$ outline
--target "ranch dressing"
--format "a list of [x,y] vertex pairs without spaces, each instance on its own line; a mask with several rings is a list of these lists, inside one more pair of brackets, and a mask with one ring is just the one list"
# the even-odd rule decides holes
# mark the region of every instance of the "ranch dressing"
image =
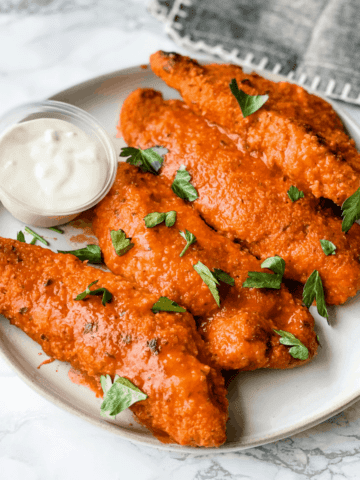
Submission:
[[50,118],[39,118],[14,125],[3,133],[0,138],[0,183],[3,190],[17,199],[38,210],[63,212],[75,209],[94,198],[103,188],[107,175],[107,162],[96,143],[80,128],[66,121]]

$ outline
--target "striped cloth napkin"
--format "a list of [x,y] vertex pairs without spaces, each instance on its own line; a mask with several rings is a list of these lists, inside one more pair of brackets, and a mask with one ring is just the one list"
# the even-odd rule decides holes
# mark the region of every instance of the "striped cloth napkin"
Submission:
[[283,75],[292,81],[305,86],[319,93],[333,98],[360,105],[360,0],[152,0],[149,9],[151,13],[166,24],[166,31],[177,44],[183,47],[206,53],[225,61],[260,70],[265,70]]

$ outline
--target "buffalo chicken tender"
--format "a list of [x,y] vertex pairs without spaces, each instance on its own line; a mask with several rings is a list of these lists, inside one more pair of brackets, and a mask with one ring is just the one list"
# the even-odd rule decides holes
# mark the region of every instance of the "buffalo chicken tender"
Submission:
[[[200,329],[214,362],[219,368],[249,370],[260,368],[289,368],[307,363],[290,356],[289,347],[280,344],[280,337],[273,329],[288,331],[297,337],[309,350],[308,361],[316,354],[317,345],[313,319],[306,308],[302,307],[299,301],[295,300],[282,284],[281,290],[241,288],[250,271],[271,272],[260,268],[261,262],[228,239],[209,228],[194,209],[175,195],[164,180],[149,173],[142,173],[135,167],[124,163],[119,165],[115,183],[105,199],[96,207],[93,227],[103,253],[106,265],[114,272],[137,284],[160,297],[165,296],[185,307],[198,319]],[[221,305],[219,309],[208,287],[193,267],[199,260],[211,270],[221,269],[235,279],[235,287],[220,284]],[[150,213],[176,211],[176,223],[171,227],[167,227],[164,222],[152,228],[147,228],[144,219]],[[111,231],[123,230],[134,245],[125,255],[118,256],[112,243]],[[196,236],[196,240],[181,258],[180,255],[187,243],[178,232],[187,230]]]
[[[270,170],[258,158],[239,151],[234,142],[230,138],[208,123],[203,117],[195,115],[184,103],[178,100],[164,101],[160,93],[150,89],[138,89],[127,97],[121,112],[121,132],[126,142],[131,146],[145,148],[161,145],[168,149],[161,172],[162,177],[171,185],[180,166],[184,164],[191,176],[191,181],[200,196],[192,204],[209,225],[244,244],[252,254],[261,259],[277,255],[286,261],[285,277],[305,283],[314,270],[319,270],[328,304],[340,304],[356,294],[360,283],[360,265],[358,259],[359,235],[348,238],[341,230],[341,219],[321,211],[316,199],[310,194],[293,203],[287,194],[292,182]],[[336,255],[325,256],[319,241],[323,239],[331,241],[336,247]],[[358,231],[360,226],[356,224],[351,228]]]
[[[265,162],[268,167],[278,166],[298,188],[315,196],[328,198],[340,205],[360,187],[360,156],[355,147],[355,143],[345,132],[340,119],[330,104],[315,95],[311,95],[302,87],[285,82],[273,82],[253,73],[247,75],[239,66],[214,64],[202,66],[188,57],[159,51],[151,56],[151,66],[154,72],[170,86],[179,90],[185,102],[195,112],[238,136],[238,144],[242,150],[250,152]],[[249,95],[268,94],[269,100],[257,111],[244,119],[238,103],[228,85],[235,78],[240,89]]]
[[[117,374],[128,379],[149,397],[145,400],[137,403],[130,407],[140,422],[151,430],[159,440],[187,445],[212,447],[221,445],[225,440],[225,426],[227,418],[227,403],[222,376],[204,361],[204,344],[197,332],[193,317],[188,313],[152,313],[151,309],[158,296],[143,291],[118,276],[89,267],[72,255],[56,254],[49,250],[8,239],[0,238],[0,312],[41,346],[46,354],[58,360],[69,362],[75,369],[97,381],[101,375],[109,375],[113,378]],[[113,294],[112,301],[104,306],[99,296],[90,296],[80,301],[73,300],[94,280],[98,280],[96,288],[105,287]],[[156,351],[148,346],[152,339],[156,339]]]

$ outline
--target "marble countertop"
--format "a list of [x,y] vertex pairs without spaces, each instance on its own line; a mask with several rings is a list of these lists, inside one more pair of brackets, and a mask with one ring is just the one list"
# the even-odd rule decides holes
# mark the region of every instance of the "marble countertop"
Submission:
[[[360,479],[360,402],[333,418],[310,430],[278,442],[240,452],[207,456],[203,449],[195,454],[179,454],[132,444],[97,428],[52,405],[24,384],[0,357],[0,480],[76,480],[80,479],[173,480],[241,480],[301,480],[309,478],[319,480]],[[149,55],[159,49],[187,53],[166,36],[163,26],[146,11],[147,0],[28,0],[0,0],[0,114],[8,109],[21,103],[45,98],[69,86],[99,75],[130,66],[148,62]],[[360,124],[360,107],[342,105],[347,110]]]

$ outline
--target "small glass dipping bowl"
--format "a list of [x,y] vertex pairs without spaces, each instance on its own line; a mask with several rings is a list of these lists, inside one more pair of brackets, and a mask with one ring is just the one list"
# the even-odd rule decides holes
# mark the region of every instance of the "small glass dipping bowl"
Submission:
[[44,101],[35,103],[24,104],[6,113],[0,117],[0,136],[9,128],[22,122],[41,118],[49,118],[63,120],[80,128],[95,142],[106,159],[107,170],[104,183],[91,199],[86,202],[62,211],[42,210],[27,204],[8,192],[0,180],[0,198],[5,208],[17,219],[27,224],[40,227],[49,227],[63,224],[69,222],[82,212],[94,206],[105,197],[115,180],[118,162],[114,146],[109,136],[96,119],[82,109],[66,103],[55,101]]

